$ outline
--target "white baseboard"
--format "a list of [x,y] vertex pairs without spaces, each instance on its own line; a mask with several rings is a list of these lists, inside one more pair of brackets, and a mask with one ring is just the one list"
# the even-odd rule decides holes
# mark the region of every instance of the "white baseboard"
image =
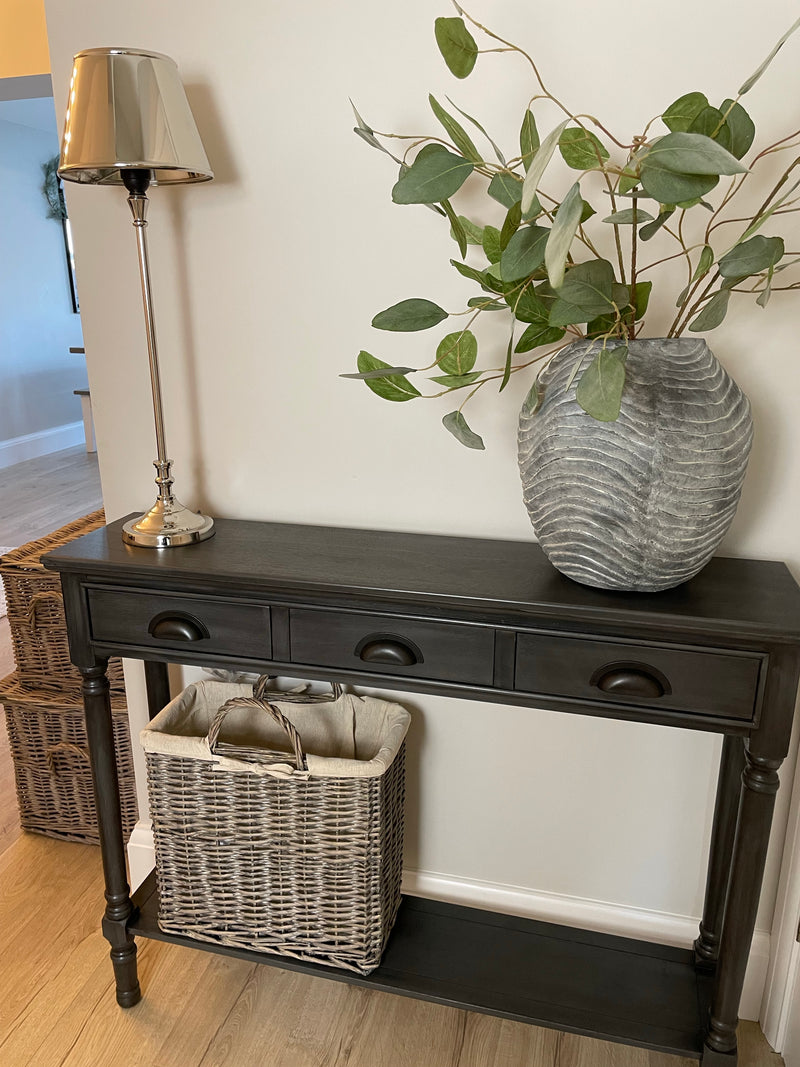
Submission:
[[0,441],[0,469],[22,462],[84,443],[85,439],[83,422],[79,421],[65,424],[35,433],[24,435],[4,441]]
[[[687,948],[691,946],[697,934],[699,918],[670,914],[564,895],[540,892],[526,888],[465,879],[429,872],[404,869],[402,887],[404,893],[569,926]],[[770,944],[769,932],[756,930],[754,937],[740,1007],[740,1018],[758,1020],[769,960]],[[137,824],[128,846],[131,885],[137,887],[155,866],[150,822]]]

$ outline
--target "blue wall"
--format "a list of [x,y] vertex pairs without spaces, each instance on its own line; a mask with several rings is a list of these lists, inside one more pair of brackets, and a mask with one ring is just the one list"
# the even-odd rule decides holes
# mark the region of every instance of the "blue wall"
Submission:
[[29,100],[0,100],[0,443],[81,420],[80,405],[72,390],[87,387],[84,356],[69,354],[69,348],[83,346],[80,318],[72,309],[61,223],[46,217],[48,207],[41,191],[42,177],[41,164],[58,152],[58,138],[52,97]]

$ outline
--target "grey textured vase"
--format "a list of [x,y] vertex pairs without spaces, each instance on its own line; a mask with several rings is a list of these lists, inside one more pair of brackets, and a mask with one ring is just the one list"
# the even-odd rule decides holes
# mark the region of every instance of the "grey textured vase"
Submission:
[[588,363],[598,347],[583,339],[557,353],[541,377],[546,396],[538,412],[530,416],[523,408],[519,429],[519,459],[525,503],[540,545],[556,569],[580,583],[607,589],[656,592],[687,581],[708,562],[732,521],[740,495],[753,435],[749,401],[700,338],[631,340],[626,365],[626,381],[619,420],[601,424],[583,411],[575,399],[575,382],[568,383],[579,358]]

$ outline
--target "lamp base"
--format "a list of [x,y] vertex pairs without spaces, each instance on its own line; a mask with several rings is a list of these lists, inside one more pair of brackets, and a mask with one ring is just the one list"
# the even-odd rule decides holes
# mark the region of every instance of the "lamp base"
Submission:
[[174,498],[167,503],[160,496],[154,506],[146,513],[124,524],[122,535],[123,542],[129,545],[149,548],[167,548],[178,547],[201,542],[213,536],[215,532],[213,519],[196,512],[191,511]]

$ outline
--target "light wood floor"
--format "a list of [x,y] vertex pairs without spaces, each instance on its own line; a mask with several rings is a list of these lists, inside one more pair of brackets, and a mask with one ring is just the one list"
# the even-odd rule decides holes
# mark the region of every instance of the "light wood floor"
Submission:
[[[127,1012],[116,1006],[108,947],[99,930],[103,891],[99,849],[19,832],[12,768],[3,730],[0,736],[0,1059],[2,1067],[422,1067],[691,1067],[692,1061],[560,1033],[452,1009],[147,940],[139,941],[140,977],[145,999]],[[100,505],[68,492],[73,511],[59,511],[46,480],[67,469],[79,484],[85,454],[74,453],[40,471],[39,493],[56,511],[24,515],[27,478],[17,479],[18,497],[6,472],[0,472],[0,544],[17,544],[45,534]],[[740,1026],[739,1067],[781,1067],[783,1059],[770,1051],[755,1023]],[[0,620],[0,678],[13,669],[7,619]]]
[[96,454],[87,454],[83,446],[76,447],[0,469],[0,546],[15,547],[43,536],[99,508],[102,502]]

